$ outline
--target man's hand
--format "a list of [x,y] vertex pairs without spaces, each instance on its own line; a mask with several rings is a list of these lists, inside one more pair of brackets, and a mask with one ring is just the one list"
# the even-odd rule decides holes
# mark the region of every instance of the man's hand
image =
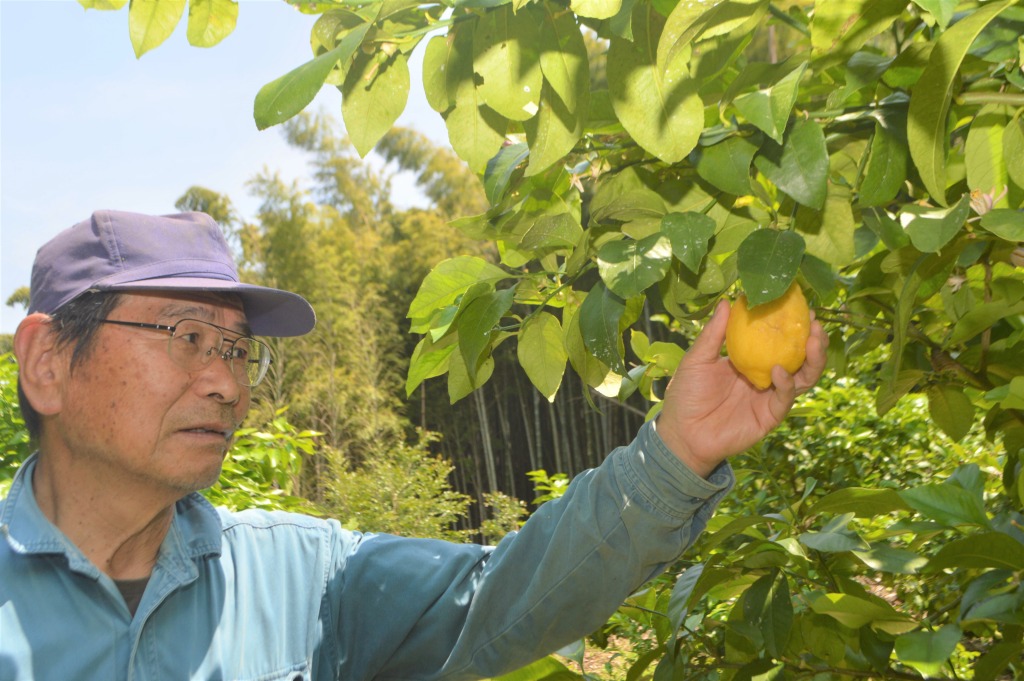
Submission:
[[718,305],[712,317],[681,362],[666,391],[664,405],[657,422],[657,431],[670,450],[696,473],[706,478],[727,457],[745,451],[777,426],[789,412],[797,395],[813,386],[824,370],[828,338],[819,322],[812,320],[810,336],[807,343],[807,358],[796,374],[790,375],[780,365],[772,369],[773,385],[765,390],[758,390],[736,371],[727,358],[721,355],[730,308],[724,299]]

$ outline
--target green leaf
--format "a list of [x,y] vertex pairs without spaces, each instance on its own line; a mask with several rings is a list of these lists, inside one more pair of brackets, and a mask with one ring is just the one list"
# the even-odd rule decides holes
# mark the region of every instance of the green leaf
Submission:
[[600,274],[607,287],[622,298],[630,298],[642,292],[665,277],[671,264],[672,246],[668,238],[659,232],[640,240],[624,239],[611,241],[603,245],[598,252],[597,261]]
[[768,142],[754,161],[757,168],[781,190],[803,205],[819,210],[824,208],[827,192],[827,184],[829,169],[829,157],[822,128],[814,121],[802,120],[795,123],[788,132],[781,146]]
[[459,256],[441,262],[427,274],[410,306],[407,317],[415,319],[430,317],[437,310],[452,304],[471,286],[481,281],[495,282],[508,277],[505,271],[480,258],[472,256]]
[[1008,124],[1003,137],[1003,156],[1007,161],[1007,174],[1018,187],[1024,187],[1024,116],[1018,115]]
[[767,8],[767,3],[762,0],[734,0],[730,2],[707,3],[697,2],[678,2],[668,16],[663,33],[658,42],[656,62],[661,69],[667,71],[683,55],[687,54],[690,48],[700,37],[709,38],[726,34],[742,25],[755,16],[763,13]]
[[454,105],[444,118],[452,147],[474,172],[482,172],[491,158],[503,147],[508,120],[485,104],[476,87],[473,66],[473,55],[475,22],[467,22],[449,30],[450,45],[444,70],[446,75],[446,91],[454,94]]
[[510,3],[484,13],[473,32],[473,69],[482,80],[476,88],[483,102],[498,114],[512,120],[523,121],[533,117],[539,109],[543,78],[539,58],[540,34],[535,16],[529,11],[514,12]]
[[770,655],[779,658],[783,655],[791,633],[794,618],[790,587],[785,573],[779,571],[779,578],[773,582],[770,594],[768,607],[763,614],[761,621],[762,632],[765,642],[766,649]]
[[588,109],[590,89],[589,74],[589,61],[586,46],[580,29],[571,13],[555,11],[556,7],[543,3],[542,8],[544,12],[540,33],[540,66],[546,83],[557,96],[566,111],[580,115]]
[[219,43],[236,28],[239,6],[236,0],[190,0],[189,5],[187,32],[188,44],[199,47],[211,47]]
[[688,611],[688,604],[695,587],[705,568],[706,563],[699,563],[685,569],[674,584],[671,594],[667,611],[673,631],[677,631],[682,625]]
[[517,353],[518,361],[533,384],[549,402],[553,402],[562,380],[568,355],[563,338],[563,330],[558,319],[549,313],[541,311],[526,321],[521,328],[518,339]]
[[981,494],[975,494],[956,485],[948,484],[932,484],[920,486],[899,492],[904,501],[920,513],[929,518],[949,526],[968,525],[976,525],[987,528],[990,524]]
[[717,144],[707,147],[698,147],[695,152],[697,173],[700,177],[720,190],[738,196],[742,196],[751,194],[750,177],[750,168],[753,158],[760,146],[748,137],[730,137]]
[[857,256],[855,236],[857,226],[852,209],[852,198],[850,188],[836,183],[829,183],[824,210],[819,211],[805,206],[798,206],[795,224],[795,228],[805,239],[807,253],[831,265],[838,267],[845,267]]
[[929,411],[932,418],[942,431],[954,441],[959,442],[969,433],[974,422],[974,405],[961,389],[948,385],[931,385],[927,391]]
[[579,314],[579,327],[584,345],[596,358],[620,375],[625,375],[626,371],[623,357],[624,351],[623,341],[619,329],[619,323],[625,312],[625,302],[602,283],[598,281],[590,291],[580,307]]
[[900,633],[914,629],[917,625],[912,619],[899,613],[888,604],[880,599],[870,600],[847,594],[835,593],[823,594],[812,601],[810,605],[814,612],[832,617],[847,627],[858,628],[866,625],[890,633]]
[[802,63],[797,67],[787,71],[780,79],[751,93],[747,93],[735,98],[733,104],[748,121],[760,129],[779,145],[783,144],[784,137],[789,119],[798,95],[800,82],[807,68],[807,63]]
[[928,676],[939,676],[956,648],[962,633],[958,626],[949,624],[942,627],[935,631],[916,631],[899,636],[895,642],[896,657],[903,663]]
[[1018,571],[1024,564],[1024,544],[1008,534],[993,531],[978,533],[946,543],[928,563],[929,570],[942,570],[952,568],[992,568]]
[[958,320],[948,341],[947,346],[955,346],[965,342],[993,326],[997,322],[1002,319],[1024,314],[1024,302],[1009,304],[1005,301],[982,303],[976,305]]
[[953,16],[958,4],[958,0],[911,0],[917,5],[932,15],[944,30],[948,25]]
[[350,32],[335,48],[294,69],[288,73],[262,87],[255,98],[254,107],[254,118],[258,129],[262,130],[287,120],[299,113],[312,101],[336,65],[340,62],[346,67],[372,24],[368,22]]
[[609,372],[608,366],[592,355],[586,346],[584,342],[580,326],[579,307],[574,300],[574,295],[566,305],[563,313],[564,343],[568,353],[570,364],[587,386],[594,387],[601,386]]
[[789,638],[793,622],[793,610],[788,581],[784,573],[773,570],[755,581],[744,595],[743,603],[744,621],[761,630],[767,652],[774,657],[781,657]]
[[438,343],[434,343],[431,335],[426,335],[418,343],[411,357],[406,382],[406,397],[411,396],[412,392],[425,380],[444,374],[448,370],[450,357],[456,346],[455,335],[448,336]]
[[[829,553],[838,553],[852,551],[862,551],[871,547],[856,533],[846,529],[844,522],[843,527],[831,527],[819,532],[807,532],[797,536],[800,543],[814,550]],[[847,520],[854,515],[850,514],[846,516],[839,516]]]
[[453,352],[450,356],[450,364],[448,374],[448,390],[450,403],[453,404],[472,393],[476,389],[482,387],[492,376],[495,364],[493,357],[487,356],[477,371],[471,373],[468,369],[464,360],[462,352]]
[[1016,242],[1024,241],[1024,212],[1010,209],[993,209],[981,217],[981,226],[993,234],[1007,241]]
[[862,212],[863,224],[878,236],[885,246],[892,252],[910,244],[910,240],[899,223],[891,217],[883,210],[876,208],[868,208]]
[[667,163],[679,162],[695,147],[704,124],[704,105],[697,92],[698,86],[691,78],[685,63],[669,65],[664,71],[656,64],[656,52],[663,25],[663,19],[647,3],[638,3],[633,16],[634,42],[613,38],[608,53],[607,79],[614,110],[626,131],[645,150]]
[[707,253],[709,243],[716,230],[716,222],[705,214],[689,211],[684,213],[674,212],[666,214],[661,220],[661,232],[669,238],[673,255],[678,259],[694,274],[699,274],[702,261]]
[[399,51],[382,63],[380,58],[384,56],[382,52],[371,54],[359,53],[348,72],[342,88],[342,115],[351,142],[361,157],[365,157],[389,130],[405,108],[410,88],[410,78],[406,55]]
[[185,10],[186,0],[132,0],[129,9],[129,32],[134,51],[137,58],[160,45],[173,33]]
[[755,306],[772,301],[784,294],[789,288],[795,277],[805,250],[804,238],[794,232],[769,229],[761,229],[750,234],[741,244],[737,252],[737,264],[744,291],[751,306]]
[[574,674],[566,667],[551,656],[540,659],[535,663],[499,677],[495,677],[494,681],[580,681],[580,674]]
[[946,206],[946,157],[948,144],[947,119],[961,64],[974,40],[997,15],[1012,4],[1014,0],[985,4],[967,14],[938,38],[924,71],[912,91],[908,119],[908,141],[910,153],[925,187],[936,202]]
[[455,90],[449,91],[449,79],[446,71],[452,44],[447,35],[436,35],[429,40],[424,50],[422,80],[425,97],[430,107],[437,113],[444,114],[455,105]]
[[561,160],[570,153],[583,134],[587,111],[585,104],[589,94],[582,94],[579,99],[580,106],[574,111],[567,109],[560,99],[553,95],[553,91],[546,82],[542,89],[539,112],[532,119],[522,122],[530,149],[529,162],[526,172],[527,177],[540,173]]
[[998,195],[1008,183],[1007,161],[1004,157],[1004,133],[1009,122],[1008,107],[989,104],[983,107],[974,118],[968,133],[964,151],[966,166],[967,183],[970,190],[986,194]]
[[884,544],[880,544],[866,551],[857,551],[854,555],[873,570],[893,574],[905,574],[910,575],[917,574],[928,564],[928,559],[914,552],[903,549],[894,548]]
[[608,19],[618,14],[623,4],[623,0],[570,0],[570,9],[580,16],[596,19]]
[[518,143],[505,146],[487,162],[484,177],[484,190],[489,203],[493,206],[499,204],[509,187],[512,175],[522,162],[528,157],[529,151],[528,145],[524,143]]
[[808,515],[816,515],[826,513],[852,513],[861,518],[868,518],[886,515],[895,511],[909,510],[910,508],[902,499],[895,490],[848,487],[828,494],[819,501],[808,511]]
[[511,307],[514,299],[514,289],[510,288],[482,295],[473,300],[460,315],[457,320],[460,350],[467,368],[470,372],[477,371],[484,354],[492,344],[494,328]]
[[911,219],[905,230],[915,248],[924,253],[938,253],[945,245],[949,243],[964,226],[970,213],[970,198],[965,194],[958,203],[947,209],[936,209],[913,205],[904,206],[904,214],[916,216]]
[[86,10],[93,9],[104,11],[119,10],[130,0],[78,0],[79,4]]
[[842,62],[868,42],[872,38],[890,27],[906,7],[906,0],[829,0],[825,2],[816,3],[811,24],[811,44],[816,62],[821,62],[820,70],[832,64]]
[[858,204],[864,207],[884,205],[895,198],[907,177],[908,153],[904,130],[906,123],[904,116],[899,127],[895,121],[876,122],[875,130],[868,153],[867,162],[858,191]]

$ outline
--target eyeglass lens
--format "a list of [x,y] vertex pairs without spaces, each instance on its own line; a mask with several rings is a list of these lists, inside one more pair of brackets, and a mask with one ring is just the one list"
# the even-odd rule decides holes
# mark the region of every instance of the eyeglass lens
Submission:
[[169,352],[174,360],[183,367],[190,370],[195,370],[207,365],[218,356],[228,361],[231,371],[239,383],[248,386],[255,386],[261,381],[267,370],[270,360],[269,348],[263,342],[247,337],[241,337],[229,342],[226,351],[224,351],[225,338],[221,330],[215,326],[198,320],[182,320],[176,326],[169,344]]

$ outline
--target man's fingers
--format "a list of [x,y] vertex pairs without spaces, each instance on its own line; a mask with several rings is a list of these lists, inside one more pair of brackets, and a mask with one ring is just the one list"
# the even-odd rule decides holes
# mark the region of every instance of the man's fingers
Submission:
[[698,336],[693,345],[686,354],[684,359],[689,358],[691,362],[711,363],[718,360],[724,343],[730,308],[726,300],[722,298],[717,305],[711,318]]
[[823,373],[827,360],[827,350],[829,339],[822,326],[819,322],[813,320],[810,335],[807,342],[806,360],[796,375],[796,386],[798,391],[805,391],[815,384]]

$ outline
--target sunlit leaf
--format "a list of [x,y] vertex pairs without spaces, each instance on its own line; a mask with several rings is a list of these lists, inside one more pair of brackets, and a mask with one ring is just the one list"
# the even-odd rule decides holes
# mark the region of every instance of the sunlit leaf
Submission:
[[476,86],[482,102],[499,114],[512,120],[526,120],[533,117],[539,109],[543,78],[539,58],[540,33],[535,15],[530,11],[513,12],[511,5],[504,5],[483,15],[473,33],[473,70],[482,79]]
[[568,355],[563,338],[563,330],[557,318],[543,310],[525,322],[518,336],[517,355],[518,361],[535,387],[550,401],[554,401],[562,380]]
[[566,108],[559,97],[555,96],[552,89],[545,83],[542,90],[539,110],[536,116],[523,123],[530,150],[526,176],[532,176],[544,171],[570,153],[583,133],[586,116],[586,105],[589,100],[589,90],[577,97],[578,106],[575,112]]
[[716,227],[715,221],[706,215],[694,212],[687,212],[683,213],[673,212],[665,215],[661,221],[661,232],[668,237],[671,243],[672,254],[677,258],[693,273],[699,274],[701,264],[707,252],[710,240],[714,235]]
[[930,677],[939,675],[942,669],[947,666],[948,660],[955,650],[962,634],[959,627],[955,625],[945,625],[934,631],[924,630],[904,634],[895,639],[895,656],[903,663]]
[[188,10],[187,36],[189,44],[199,47],[211,47],[217,44],[234,31],[237,22],[239,6],[236,0],[190,0]]
[[783,144],[784,137],[791,114],[798,95],[800,82],[807,69],[807,64],[803,63],[794,69],[782,64],[779,68],[785,68],[783,76],[775,82],[764,85],[756,91],[741,95],[733,100],[733,104],[748,121],[760,129],[779,145]]
[[928,564],[929,569],[940,570],[951,568],[998,568],[1019,571],[1024,564],[1024,543],[1003,532],[983,532],[951,541],[942,546]]
[[618,14],[623,4],[622,0],[570,0],[570,7],[572,11],[581,16],[596,19],[608,19]]
[[642,292],[662,279],[667,273],[672,259],[672,247],[668,238],[659,232],[638,241],[630,239],[611,241],[602,246],[598,254],[598,265],[601,276],[608,288],[623,298],[630,298]]
[[499,281],[507,276],[504,270],[480,258],[472,256],[459,256],[441,262],[427,274],[409,308],[408,318],[420,318],[429,317],[436,310],[450,305],[471,286],[480,281]]
[[644,149],[667,163],[674,163],[685,157],[696,145],[704,120],[703,104],[697,92],[698,86],[690,77],[685,64],[669,66],[667,70],[661,70],[656,63],[657,42],[663,26],[663,19],[648,4],[638,4],[633,17],[634,41],[612,40],[608,55],[607,76],[613,107],[624,128]]
[[988,105],[979,111],[971,125],[965,145],[965,160],[968,189],[978,192],[993,195],[999,194],[1008,183],[1007,161],[1004,157],[1004,133],[1009,122],[1008,107]]
[[958,4],[958,0],[912,0],[912,2],[931,14],[942,28],[946,28],[952,18]]
[[129,9],[129,32],[135,55],[139,57],[163,43],[171,35],[178,24],[185,10],[186,0],[132,0]]
[[299,113],[313,100],[336,65],[340,62],[347,66],[371,24],[366,23],[350,32],[335,48],[294,69],[283,76],[263,86],[258,93],[254,102],[254,118],[258,129],[262,130],[287,120]]
[[959,202],[949,209],[938,209],[916,206],[904,206],[904,214],[913,216],[905,230],[915,248],[924,253],[938,253],[963,228],[970,213],[970,198],[966,194]]
[[1006,0],[980,6],[956,23],[939,37],[933,50],[927,66],[912,91],[908,120],[908,141],[910,152],[925,187],[936,202],[946,206],[946,155],[949,142],[947,132],[947,118],[960,66],[972,42],[997,15],[1012,4],[1014,0]]
[[350,140],[360,156],[365,157],[389,130],[405,108],[410,88],[410,78],[406,56],[401,52],[397,52],[388,59],[381,59],[383,53],[358,55],[348,72],[342,88],[342,114]]

